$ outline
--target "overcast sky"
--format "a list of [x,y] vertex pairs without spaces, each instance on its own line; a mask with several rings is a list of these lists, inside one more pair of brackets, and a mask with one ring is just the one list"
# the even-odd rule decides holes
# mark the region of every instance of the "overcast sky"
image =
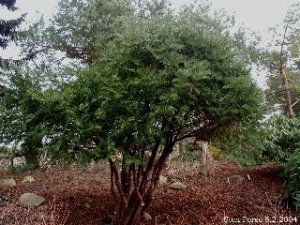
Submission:
[[[264,30],[268,27],[280,22],[284,18],[289,4],[297,0],[211,0],[213,7],[217,9],[223,8],[228,11],[229,14],[235,14],[236,16],[237,22],[246,24],[244,26],[250,27],[255,30]],[[17,7],[19,7],[21,12],[28,12],[28,19],[37,18],[42,14],[51,15],[51,13],[55,12],[55,8],[58,0],[17,0]],[[183,4],[187,4],[195,2],[194,0],[171,0],[173,7],[178,7]],[[8,10],[0,9],[0,17],[5,16],[9,16]],[[39,14],[35,13],[39,10]]]
[[[220,9],[224,8],[230,14],[235,14],[238,23],[244,23],[247,27],[251,27],[252,29],[261,31],[266,29],[268,27],[278,23],[283,19],[286,13],[288,6],[294,1],[290,0],[211,0],[212,4],[215,9]],[[170,0],[176,5],[180,5],[180,2],[191,3],[195,0]]]

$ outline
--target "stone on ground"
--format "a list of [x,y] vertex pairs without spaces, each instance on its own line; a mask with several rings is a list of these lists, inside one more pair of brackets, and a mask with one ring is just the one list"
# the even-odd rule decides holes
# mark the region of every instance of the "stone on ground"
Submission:
[[185,185],[182,183],[178,181],[173,183],[169,186],[170,189],[177,190],[182,190],[186,189],[186,185]]
[[8,178],[10,179],[0,179],[0,187],[12,187],[16,186],[16,181],[12,178]]
[[150,214],[146,212],[144,212],[143,217],[144,222],[145,221],[149,221],[153,219],[152,218]]
[[22,204],[20,205],[27,206],[37,206],[35,207],[39,206],[46,201],[45,198],[44,198],[33,193],[24,193],[24,194],[20,196],[19,201]]
[[30,183],[35,182],[35,178],[31,176],[25,176],[22,181],[22,183]]
[[233,175],[229,177],[228,178],[228,182],[240,182],[244,180],[244,177],[240,175]]
[[161,175],[160,174],[159,179],[157,183],[159,185],[165,185],[167,182],[167,178]]

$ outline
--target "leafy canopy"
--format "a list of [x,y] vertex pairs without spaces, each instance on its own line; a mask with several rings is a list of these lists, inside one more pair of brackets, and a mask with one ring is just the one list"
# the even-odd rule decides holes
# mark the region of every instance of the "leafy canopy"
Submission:
[[[49,130],[48,134],[58,134],[51,143],[57,147],[76,151],[91,141],[97,144],[99,153],[106,149],[138,149],[154,142],[158,138],[169,139],[175,142],[180,136],[187,137],[197,136],[208,140],[215,135],[224,127],[231,123],[239,121],[250,121],[258,118],[261,107],[261,93],[252,80],[243,62],[236,60],[235,55],[230,48],[230,44],[217,29],[213,35],[209,34],[202,23],[190,23],[191,19],[186,17],[185,11],[182,15],[176,16],[170,14],[163,16],[147,19],[132,17],[127,18],[113,41],[109,42],[103,50],[103,57],[98,64],[81,72],[77,80],[65,86],[62,93],[54,94],[60,103],[58,108],[53,104],[52,110],[56,110],[59,120],[44,121],[44,126]],[[200,16],[190,12],[193,17]]]

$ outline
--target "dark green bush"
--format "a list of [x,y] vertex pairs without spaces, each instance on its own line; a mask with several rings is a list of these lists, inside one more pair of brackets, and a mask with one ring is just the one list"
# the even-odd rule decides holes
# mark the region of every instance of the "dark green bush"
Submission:
[[289,119],[283,116],[277,116],[270,119],[270,132],[264,144],[264,159],[266,160],[273,161],[280,166],[284,173],[284,175],[287,180],[285,198],[291,200],[294,206],[298,209],[300,208],[300,142],[300,119]]
[[290,157],[288,162],[284,164],[284,173],[288,181],[287,183],[286,192],[286,197],[291,200],[294,206],[299,210],[300,208],[300,149],[296,149]]
[[264,142],[263,149],[263,156],[266,161],[275,161],[281,163],[287,162],[292,155],[296,149],[300,148],[300,119],[289,119],[284,116],[275,116],[269,120],[269,134]]

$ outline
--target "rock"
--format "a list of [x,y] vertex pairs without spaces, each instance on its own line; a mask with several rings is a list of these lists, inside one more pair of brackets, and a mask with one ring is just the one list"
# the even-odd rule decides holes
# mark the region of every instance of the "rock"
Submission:
[[90,203],[86,202],[84,204],[85,208],[89,209],[91,207]]
[[157,183],[159,185],[165,185],[167,182],[167,178],[161,175],[160,174],[159,179]]
[[144,221],[148,221],[152,220],[152,218],[150,214],[146,212],[145,211],[142,217]]
[[229,183],[232,182],[240,182],[244,180],[244,177],[240,175],[233,175],[227,178],[227,179]]
[[12,187],[16,186],[16,181],[12,178],[8,178],[10,179],[0,179],[0,187]]
[[19,201],[23,206],[39,206],[46,201],[45,198],[44,198],[33,193],[24,193],[24,194],[20,196]]
[[22,183],[30,183],[35,182],[35,178],[31,176],[25,176],[22,181]]
[[178,181],[173,183],[169,186],[170,189],[177,190],[182,190],[186,189],[186,185],[182,184],[182,183]]

